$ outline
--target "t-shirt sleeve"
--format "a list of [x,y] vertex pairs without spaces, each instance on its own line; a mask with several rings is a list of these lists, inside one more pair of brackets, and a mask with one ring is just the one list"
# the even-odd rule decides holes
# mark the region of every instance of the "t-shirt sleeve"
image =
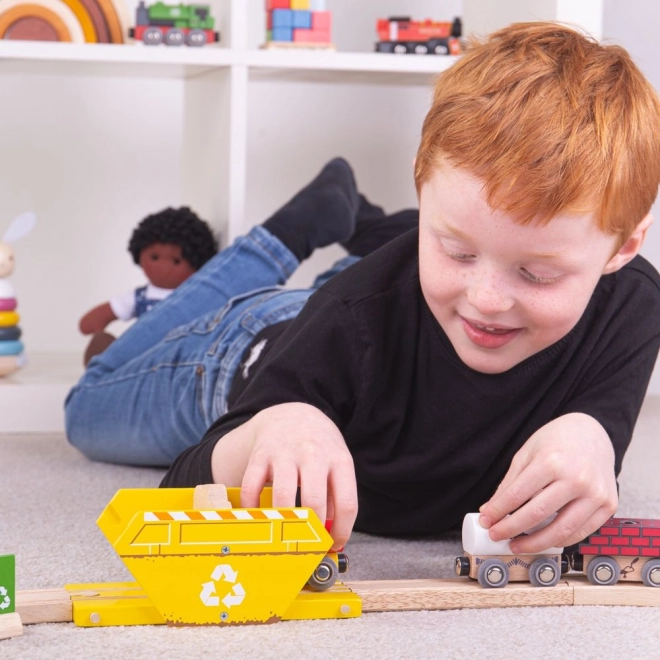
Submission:
[[212,425],[199,444],[184,451],[174,462],[161,483],[161,487],[189,487],[212,482],[211,455],[218,440],[262,410],[282,403],[300,402],[315,406],[333,421],[340,429],[350,421],[361,387],[361,360],[365,349],[356,323],[350,309],[330,292],[321,289],[311,297],[299,315],[280,336],[231,410]]
[[647,263],[647,270],[626,275],[628,280],[625,284],[603,292],[603,301],[599,305],[605,310],[597,316],[592,333],[593,348],[591,357],[578,386],[559,414],[582,412],[595,418],[606,430],[613,444],[615,452],[615,472],[619,473],[625,453],[631,441],[634,429],[656,361],[660,344],[660,291],[658,274]]
[[126,322],[135,316],[135,290],[130,291],[116,296],[109,300],[110,307],[117,318]]

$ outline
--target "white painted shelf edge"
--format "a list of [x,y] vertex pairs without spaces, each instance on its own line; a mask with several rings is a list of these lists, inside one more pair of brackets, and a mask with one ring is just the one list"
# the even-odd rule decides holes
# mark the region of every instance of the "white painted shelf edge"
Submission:
[[49,72],[57,72],[59,67],[81,64],[101,76],[106,70],[116,74],[116,65],[121,65],[127,74],[138,72],[142,75],[161,75],[163,71],[173,77],[191,77],[207,71],[235,66],[247,68],[251,76],[258,79],[261,74],[307,72],[319,72],[323,80],[330,74],[334,82],[341,82],[342,75],[359,74],[376,74],[373,82],[387,82],[387,76],[392,75],[399,81],[408,74],[411,78],[410,82],[426,82],[429,76],[448,68],[458,58],[450,56],[422,56],[369,53],[355,53],[309,50],[249,50],[215,47],[187,48],[148,47],[140,45],[82,44],[43,42],[0,41],[0,70],[11,70],[12,65],[20,67],[20,71],[38,72],[43,69]]

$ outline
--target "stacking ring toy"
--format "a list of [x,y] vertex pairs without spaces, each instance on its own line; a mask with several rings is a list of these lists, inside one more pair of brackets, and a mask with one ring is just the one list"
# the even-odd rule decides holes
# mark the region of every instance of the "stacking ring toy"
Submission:
[[17,307],[17,302],[15,298],[0,298],[0,311],[12,311]]
[[0,327],[4,327],[13,326],[17,325],[20,319],[19,314],[13,311],[0,311]]
[[18,340],[11,340],[9,341],[0,341],[0,356],[14,356],[18,355],[24,351],[24,347],[22,342]]
[[0,377],[9,375],[19,370],[23,366],[23,362],[20,356],[0,356]]
[[20,339],[22,333],[21,329],[17,326],[10,326],[8,327],[0,327],[0,341],[9,341],[16,340]]

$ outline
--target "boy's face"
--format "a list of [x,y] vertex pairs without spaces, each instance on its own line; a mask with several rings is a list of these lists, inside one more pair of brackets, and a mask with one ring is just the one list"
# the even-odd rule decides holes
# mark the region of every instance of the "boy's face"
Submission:
[[485,373],[502,373],[563,338],[578,322],[615,249],[616,239],[601,232],[597,227],[592,214],[557,216],[545,226],[516,224],[508,213],[491,209],[485,200],[481,182],[464,171],[447,165],[436,169],[433,176],[420,190],[420,237],[419,252],[421,288],[428,305],[462,361],[472,369]]
[[182,257],[181,247],[175,244],[155,243],[141,250],[139,263],[150,283],[157,287],[165,289],[175,289],[189,277],[193,274],[194,270],[188,261]]

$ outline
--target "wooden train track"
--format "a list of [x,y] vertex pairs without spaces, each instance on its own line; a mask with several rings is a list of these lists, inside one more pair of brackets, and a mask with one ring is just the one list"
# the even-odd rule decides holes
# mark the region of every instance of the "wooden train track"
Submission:
[[[350,581],[344,584],[362,599],[362,613],[403,611],[473,609],[486,608],[601,605],[620,606],[660,607],[660,590],[637,583],[619,583],[613,586],[595,586],[590,584],[584,576],[576,575],[561,580],[556,586],[549,588],[536,588],[527,583],[512,583],[502,589],[484,589],[474,581],[462,578],[408,580]],[[16,610],[20,615],[23,624],[31,624],[73,621],[72,598],[78,595],[63,588],[17,591]]]

